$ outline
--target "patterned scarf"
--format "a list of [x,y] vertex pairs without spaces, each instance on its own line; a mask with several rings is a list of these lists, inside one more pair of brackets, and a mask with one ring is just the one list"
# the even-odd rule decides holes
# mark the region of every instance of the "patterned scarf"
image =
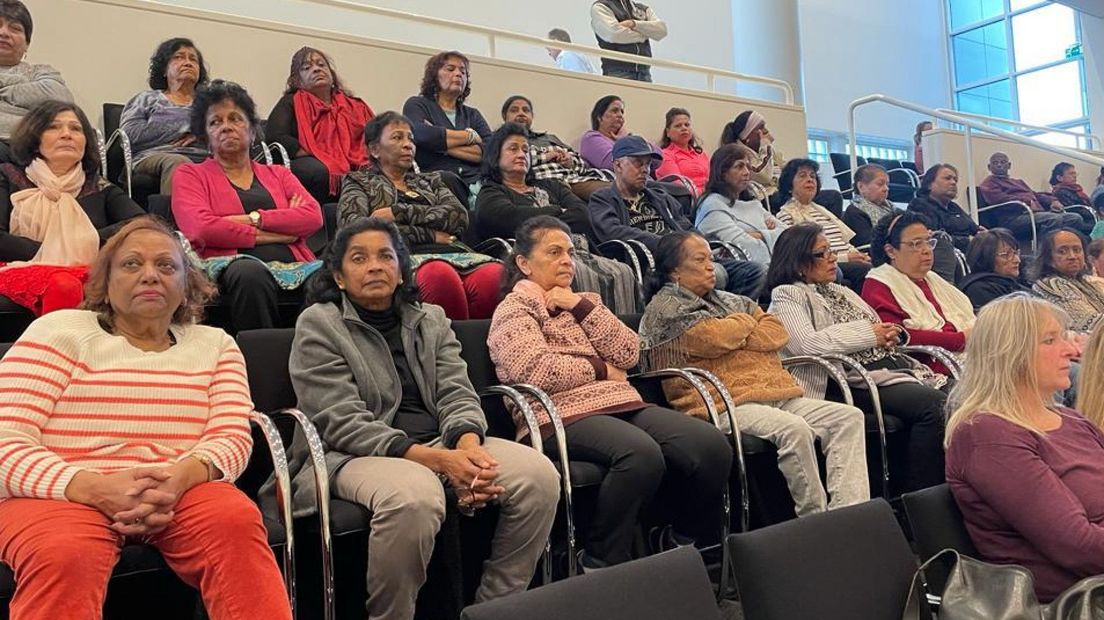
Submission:
[[681,340],[686,331],[705,319],[720,318],[739,313],[751,313],[756,306],[755,302],[745,297],[714,289],[703,296],[699,296],[675,283],[668,283],[661,288],[648,304],[642,317],[639,331],[642,345],[641,366],[647,370],[685,366],[685,362],[689,357]]
[[869,217],[872,225],[876,225],[882,217],[896,212],[896,208],[891,204],[887,202],[879,204],[868,200],[860,195],[856,195],[851,204]]
[[1090,206],[1092,205],[1092,200],[1085,192],[1083,188],[1080,184],[1074,183],[1060,182],[1052,186],[1054,191],[1064,189],[1077,195],[1082,204]]

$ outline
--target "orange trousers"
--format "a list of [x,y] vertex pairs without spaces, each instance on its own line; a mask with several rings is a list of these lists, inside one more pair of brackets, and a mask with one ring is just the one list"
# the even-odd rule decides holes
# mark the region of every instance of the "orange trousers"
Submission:
[[[194,486],[178,501],[172,523],[164,531],[139,540],[157,548],[173,571],[187,584],[199,590],[211,620],[291,619],[287,594],[257,506],[235,486],[221,481]],[[99,511],[86,505],[54,500],[15,498],[0,501],[0,559],[13,569],[17,586],[10,608],[11,620],[56,620],[101,618],[109,578],[126,538],[109,528],[111,521]],[[159,617],[159,610],[150,609],[149,618]]]

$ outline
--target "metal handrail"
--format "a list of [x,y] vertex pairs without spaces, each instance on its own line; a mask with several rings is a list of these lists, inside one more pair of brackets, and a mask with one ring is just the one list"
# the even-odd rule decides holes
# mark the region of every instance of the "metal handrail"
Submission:
[[1063,134],[1085,139],[1088,143],[1087,147],[1092,150],[1092,141],[1096,141],[1098,150],[1104,149],[1104,142],[1099,135],[1082,133],[1070,130],[1026,123],[1019,121],[943,108],[936,108],[937,112],[944,113],[980,121],[995,122],[1013,126],[1023,129],[1028,129]]
[[973,220],[978,221],[976,185],[972,153],[972,134],[975,130],[996,135],[1010,141],[1031,146],[1069,158],[1089,162],[1104,168],[1104,158],[1047,143],[997,128],[954,114],[950,114],[931,108],[882,94],[871,94],[852,101],[848,107],[848,128],[851,150],[850,159],[852,182],[854,187],[854,172],[857,167],[857,136],[855,128],[855,118],[857,108],[867,104],[878,102],[965,126],[965,136],[967,194]]

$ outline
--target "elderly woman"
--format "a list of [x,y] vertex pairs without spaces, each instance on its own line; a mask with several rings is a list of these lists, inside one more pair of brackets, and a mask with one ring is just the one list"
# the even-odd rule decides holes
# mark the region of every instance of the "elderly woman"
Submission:
[[193,135],[205,135],[213,156],[201,164],[183,164],[173,176],[172,212],[177,224],[201,258],[207,259],[204,267],[230,305],[232,326],[237,330],[274,327],[278,321],[277,300],[280,290],[295,291],[319,265],[305,240],[322,226],[321,208],[289,170],[280,165],[268,166],[251,161],[250,151],[258,121],[253,100],[239,84],[218,80],[197,91],[190,120]]
[[342,226],[348,226],[360,218],[373,217],[393,222],[404,237],[404,242],[413,252],[413,267],[422,300],[442,307],[449,318],[457,320],[490,318],[499,297],[499,286],[503,272],[502,265],[489,256],[472,252],[456,241],[468,226],[468,211],[442,181],[440,172],[415,172],[414,163],[416,150],[414,129],[412,121],[394,111],[388,111],[370,121],[365,128],[365,139],[372,167],[346,174],[339,203],[338,220]]
[[[646,403],[627,380],[627,373],[639,360],[639,338],[603,305],[596,294],[574,294],[570,288],[574,274],[574,247],[566,224],[548,215],[528,220],[518,231],[505,285],[510,292],[494,313],[488,346],[500,381],[535,385],[549,394],[564,424],[568,449],[575,459],[593,462],[607,470],[597,498],[596,510],[579,559],[584,570],[629,561],[637,521],[642,509],[651,502],[667,472],[673,496],[664,500],[676,515],[660,546],[715,542],[722,494],[731,466],[732,452],[721,432],[709,424],[675,411]],[[548,413],[535,404],[542,434],[547,440],[554,431]],[[525,426],[519,424],[519,437],[527,435]]]
[[[975,320],[972,303],[966,295],[932,271],[933,250],[937,242],[923,215],[910,211],[884,217],[875,227],[871,249],[876,267],[868,273],[862,289],[862,297],[883,321],[904,326],[912,345],[935,345],[952,352],[964,351],[968,334]],[[930,365],[933,370],[945,374],[949,372],[942,364],[933,361]]]
[[[907,340],[907,332],[899,325],[882,321],[874,310],[851,290],[834,283],[836,258],[822,229],[814,224],[800,224],[785,230],[777,244],[778,255],[768,271],[768,288],[772,290],[771,313],[777,316],[790,336],[784,351],[790,355],[813,355],[836,354],[850,356],[864,366],[876,380],[882,412],[903,421],[907,435],[902,492],[916,490],[944,482],[942,441],[944,393],[939,390],[947,383],[947,379],[908,357],[896,353],[894,348]],[[818,366],[803,366],[794,370],[794,375],[809,397],[824,398],[831,388],[834,397],[839,391],[834,384],[829,386],[827,373]],[[866,383],[856,376],[848,376],[849,384],[857,406],[867,412],[873,412],[873,400]]]
[[1069,328],[1075,332],[1086,333],[1093,331],[1104,316],[1104,285],[1090,279],[1090,267],[1086,261],[1087,243],[1082,235],[1069,229],[1062,229],[1046,235],[1040,243],[1034,265],[1035,277],[1034,292],[1061,308],[1069,317]]
[[943,231],[952,237],[954,246],[963,251],[967,248],[970,240],[979,230],[979,225],[953,200],[957,196],[958,170],[950,164],[935,164],[923,174],[916,197],[909,203],[907,210],[924,216],[933,230]]
[[30,13],[24,3],[18,0],[0,0],[0,34],[4,43],[0,48],[0,100],[4,103],[0,110],[0,161],[10,161],[9,139],[16,126],[24,115],[41,103],[50,100],[71,102],[73,97],[56,69],[46,64],[33,64],[25,61],[33,30],[33,23]]
[[1049,181],[1054,197],[1065,206],[1080,205],[1092,206],[1092,199],[1078,182],[1078,174],[1075,166],[1067,162],[1059,162],[1052,170]]
[[[597,100],[591,111],[590,118],[592,128],[584,133],[580,139],[580,153],[587,164],[594,168],[613,171],[613,160],[612,151],[614,142],[619,138],[630,134],[625,127],[625,105],[621,98],[615,95],[607,95]],[[662,158],[662,154],[659,148],[649,142],[650,148]],[[658,165],[658,161],[652,163],[652,177]]]
[[320,50],[303,46],[292,57],[285,92],[270,113],[266,127],[266,139],[281,144],[292,158],[291,170],[319,203],[332,202],[338,197],[344,175],[367,165],[369,161],[363,138],[365,125],[375,115],[367,104],[347,91],[336,72],[331,58]]
[[1010,230],[1002,228],[995,228],[990,230],[979,232],[970,243],[966,256],[970,272],[959,284],[959,288],[969,297],[975,311],[997,298],[1016,292],[1030,292],[1030,288],[1021,281],[1020,270],[1021,261],[1018,242]]
[[706,237],[735,245],[743,251],[749,260],[769,266],[777,237],[787,226],[765,209],[762,202],[754,198],[750,190],[751,173],[744,150],[733,144],[726,144],[715,152],[710,161],[709,179],[705,187],[705,194],[699,203],[696,213],[694,226]]
[[467,204],[469,195],[467,187],[479,179],[483,142],[491,135],[491,129],[478,109],[464,104],[471,92],[470,60],[458,51],[444,51],[433,56],[426,63],[419,95],[409,98],[403,106],[402,114],[412,120],[417,148],[417,161],[421,171],[446,171],[450,173],[445,179],[463,204]]
[[120,189],[99,176],[100,164],[94,129],[82,110],[74,104],[48,100],[33,109],[16,125],[11,144],[13,159],[19,164],[0,164],[0,294],[37,315],[60,309],[75,308],[81,303],[83,282],[101,244],[128,220],[145,213]]
[[1104,573],[1104,491],[1099,483],[1104,476],[1104,433],[1081,415],[1054,403],[1052,395],[1070,387],[1070,365],[1078,347],[1066,339],[1065,313],[1046,301],[1019,294],[992,302],[982,310],[967,346],[965,370],[950,397],[950,413],[946,433],[946,476],[968,532],[982,559],[990,562],[1023,566],[1031,571],[1039,602],[1048,602],[1082,578]]
[[787,162],[783,168],[779,181],[779,195],[784,202],[778,213],[778,219],[787,225],[814,223],[820,226],[831,244],[831,250],[836,256],[846,284],[854,290],[859,291],[870,268],[871,259],[868,254],[857,249],[852,243],[855,233],[832,213],[815,202],[819,187],[818,173],[819,163],[806,159],[795,159]]
[[857,246],[869,246],[872,240],[873,228],[882,217],[898,212],[895,206],[888,200],[889,186],[889,178],[884,168],[874,163],[858,167],[854,176],[855,185],[857,190],[851,203],[843,213],[842,222],[855,233],[850,242]]
[[663,161],[656,171],[657,178],[664,178],[670,176],[681,176],[691,180],[700,196],[704,191],[710,169],[710,158],[703,148],[691,125],[691,118],[689,112],[682,108],[671,108],[666,112],[664,132],[659,145],[662,150]]
[[[289,366],[299,406],[317,428],[325,450],[334,496],[361,504],[372,514],[369,538],[367,616],[372,619],[409,620],[433,550],[434,539],[445,517],[445,486],[456,490],[460,510],[468,514],[493,502],[500,507],[493,543],[475,598],[477,602],[526,590],[548,537],[559,496],[557,472],[545,456],[514,442],[485,436],[487,424],[448,319],[440,307],[419,302],[413,282],[410,258],[396,225],[378,218],[363,218],[339,230],[331,246],[324,273],[312,280],[307,307],[298,320]],[[294,501],[311,504],[313,482],[307,444],[298,436],[292,447],[292,466],[299,488]]]
[[208,155],[203,134],[193,134],[190,121],[196,88],[208,83],[208,71],[202,55],[190,39],[177,37],[160,43],[150,60],[148,82],[150,90],[138,93],[123,108],[119,126],[129,137],[134,158],[134,172],[152,175],[160,180],[160,194],[171,194],[173,172],[182,164],[204,160]]
[[0,558],[16,574],[16,591],[10,607],[12,618],[100,618],[109,579],[124,541],[138,541],[158,548],[171,569],[199,592],[212,619],[232,620],[243,616],[291,619],[289,601],[257,506],[231,483],[245,468],[252,447],[249,426],[250,398],[244,362],[235,342],[221,330],[195,324],[214,288],[188,261],[173,232],[152,218],[140,218],[123,227],[94,259],[84,309],[57,312],[35,321],[0,362],[0,472],[7,479],[0,504]]
[[[798,517],[869,500],[869,486],[866,471],[863,415],[851,406],[803,397],[802,389],[782,366],[779,352],[789,338],[778,319],[766,313],[752,299],[717,290],[709,245],[698,233],[688,231],[669,234],[659,244],[652,296],[641,322],[644,367],[692,366],[708,370],[725,382],[735,403],[741,430],[778,446],[779,466],[788,483]],[[704,407],[694,391],[683,383],[664,381],[664,391],[671,404],[695,416],[705,417]],[[827,453],[829,502],[820,483],[814,443],[819,436]]]

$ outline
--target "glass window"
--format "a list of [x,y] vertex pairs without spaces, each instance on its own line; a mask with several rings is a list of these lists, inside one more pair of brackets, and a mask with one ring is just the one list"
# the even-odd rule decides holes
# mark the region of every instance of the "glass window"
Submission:
[[1085,113],[1081,83],[1080,62],[1072,61],[1057,66],[1021,75],[1016,78],[1019,104],[1019,119],[1026,123],[1041,125],[1049,125],[1083,117]]
[[1010,8],[1012,12],[1014,12],[1044,3],[1041,0],[1010,0]]
[[1012,103],[1010,81],[1006,79],[1001,81],[957,92],[957,108],[961,111],[1003,118],[1015,119]]
[[[1081,148],[1084,144],[1084,140],[1075,136],[1062,133],[1048,132],[1032,136],[1034,138],[1050,144],[1073,148]],[[1067,128],[1083,135],[1086,131],[1084,126]]]
[[829,142],[823,139],[809,138],[807,141],[809,158],[826,165],[830,161],[829,152]]
[[999,15],[1004,12],[1003,0],[949,0],[951,26],[953,30]]
[[1061,5],[1052,4],[1013,17],[1011,21],[1013,34],[1015,66],[1017,71],[1024,71],[1046,64],[1065,59],[1067,49],[1078,43],[1074,10]]
[[1005,23],[1001,21],[956,35],[952,39],[956,82],[960,85],[969,84],[1008,73],[1008,50]]

